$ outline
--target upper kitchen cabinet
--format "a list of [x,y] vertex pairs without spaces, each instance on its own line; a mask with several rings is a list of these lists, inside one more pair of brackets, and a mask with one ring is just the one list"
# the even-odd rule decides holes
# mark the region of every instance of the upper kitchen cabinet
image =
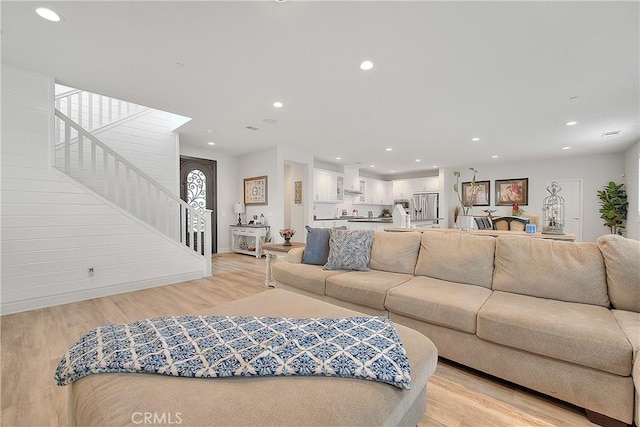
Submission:
[[360,178],[360,191],[362,192],[355,203],[359,204],[380,205],[389,205],[393,204],[391,182],[372,178]]
[[393,180],[393,199],[406,199],[412,197],[413,193],[430,192],[438,192],[439,188],[439,178],[436,176],[432,177],[415,178],[402,180]]
[[410,180],[392,180],[392,189],[393,199],[408,199],[412,196],[413,192],[410,186]]
[[344,177],[340,174],[333,172],[320,169],[314,169],[314,201],[320,203],[341,203],[344,199],[343,188],[344,190]]

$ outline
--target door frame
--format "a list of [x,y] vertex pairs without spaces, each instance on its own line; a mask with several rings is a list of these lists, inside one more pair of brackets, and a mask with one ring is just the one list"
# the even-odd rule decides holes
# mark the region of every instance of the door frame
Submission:
[[199,158],[181,155],[179,165],[179,188],[180,198],[186,202],[186,177],[189,171],[195,168],[194,166],[203,171],[207,177],[207,192],[213,195],[211,198],[207,197],[207,204],[206,208],[212,210],[211,228],[212,254],[216,254],[217,252],[217,164],[215,160]]

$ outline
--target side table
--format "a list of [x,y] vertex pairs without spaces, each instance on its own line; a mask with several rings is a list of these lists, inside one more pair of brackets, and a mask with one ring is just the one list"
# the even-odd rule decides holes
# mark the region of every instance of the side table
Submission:
[[275,243],[264,243],[262,246],[262,251],[265,253],[266,259],[265,286],[268,287],[275,287],[273,284],[271,268],[271,258],[277,258],[281,256],[285,257],[289,250],[294,248],[305,247],[304,243],[291,242],[291,246],[285,246],[281,243],[277,244]]

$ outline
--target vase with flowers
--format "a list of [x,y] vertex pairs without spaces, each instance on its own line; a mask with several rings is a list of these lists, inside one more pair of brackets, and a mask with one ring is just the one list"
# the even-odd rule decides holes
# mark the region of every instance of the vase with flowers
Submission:
[[284,228],[279,231],[280,235],[284,238],[285,242],[284,241],[283,246],[292,246],[290,240],[295,234],[295,230],[292,228]]
[[512,216],[516,216],[519,217],[523,215],[524,214],[524,210],[520,208],[518,204],[513,204],[512,207]]
[[459,204],[454,211],[454,221],[457,227],[463,230],[469,230],[473,228],[474,219],[471,214],[471,210],[475,202],[481,186],[476,183],[476,177],[478,172],[475,168],[471,167],[468,169],[474,173],[467,191],[463,192],[460,186],[461,171],[454,171],[453,173],[456,178],[456,182],[453,187],[454,191],[457,195]]

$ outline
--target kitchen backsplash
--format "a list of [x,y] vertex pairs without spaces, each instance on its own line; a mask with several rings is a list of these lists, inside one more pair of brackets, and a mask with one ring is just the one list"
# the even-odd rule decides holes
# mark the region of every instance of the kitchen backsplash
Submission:
[[341,216],[343,210],[347,210],[347,215],[352,216],[354,208],[357,212],[357,215],[367,217],[369,211],[371,211],[374,217],[378,217],[384,208],[391,210],[392,206],[390,205],[356,205],[349,203],[336,204],[318,203],[314,204],[313,214],[318,218],[333,218]]

